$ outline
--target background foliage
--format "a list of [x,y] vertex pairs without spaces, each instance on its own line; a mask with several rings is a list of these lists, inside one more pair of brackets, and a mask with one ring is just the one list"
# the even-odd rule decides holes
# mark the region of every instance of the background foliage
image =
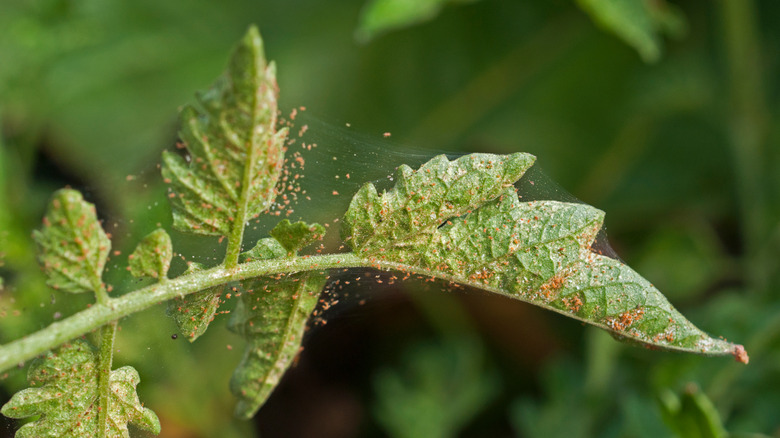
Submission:
[[[232,421],[233,401],[227,389],[231,371],[240,358],[240,339],[216,328],[192,345],[170,338],[176,328],[159,306],[122,322],[117,366],[131,361],[143,377],[138,393],[159,415],[165,437],[254,436],[346,437],[357,436],[629,436],[633,437],[754,435],[779,436],[780,285],[780,71],[780,5],[771,1],[518,1],[514,0],[434,1],[410,11],[403,1],[271,2],[189,0],[120,2],[51,0],[0,2],[0,271],[5,289],[0,294],[0,335],[5,343],[86,305],[82,298],[52,294],[35,264],[31,235],[53,190],[68,184],[83,191],[98,210],[122,255],[109,262],[108,282],[121,285],[135,281],[120,266],[141,237],[171,221],[158,168],[159,152],[176,142],[176,109],[220,73],[230,48],[251,22],[260,25],[269,58],[277,61],[282,109],[306,105],[310,112],[377,136],[392,131],[394,140],[421,149],[492,153],[531,152],[552,179],[585,202],[606,211],[610,241],[622,258],[651,281],[699,327],[745,344],[753,359],[748,367],[720,359],[651,352],[616,343],[603,333],[521,303],[474,293],[448,293],[428,284],[370,285],[378,296],[362,306],[346,305],[310,334],[306,352],[253,422]],[[23,371],[4,376],[2,402],[23,385]],[[175,251],[193,253],[204,242],[173,234]],[[0,433],[10,434],[14,426],[4,418]]]

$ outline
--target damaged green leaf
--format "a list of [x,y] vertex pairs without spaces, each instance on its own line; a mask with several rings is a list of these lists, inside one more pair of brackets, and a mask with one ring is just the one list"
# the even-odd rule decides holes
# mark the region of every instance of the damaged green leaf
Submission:
[[[741,361],[748,361],[743,347],[707,336],[674,309],[658,290],[621,262],[595,254],[590,248],[603,224],[603,212],[587,205],[548,201],[521,202],[512,186],[525,169],[523,155],[502,156],[474,154],[450,162],[439,156],[416,171],[402,167],[399,171],[398,182],[392,190],[379,195],[371,184],[364,185],[353,199],[345,218],[345,237],[358,255],[372,261],[397,263],[438,278],[487,290],[531,303],[603,328],[622,338],[655,347],[704,354],[731,354]],[[441,175],[464,174],[480,175],[479,166],[483,169],[481,176],[450,183]],[[497,169],[523,169],[506,173],[512,177],[498,177],[506,172]],[[460,170],[467,163],[472,169],[467,173]],[[421,192],[421,188],[433,189]]]
[[[99,397],[98,390],[98,354],[86,341],[76,340],[33,362],[28,372],[28,380],[32,387],[18,392],[2,408],[2,414],[8,417],[19,419],[40,415],[38,419],[23,426],[16,432],[16,438],[93,438],[99,435],[100,426],[98,418]],[[142,406],[136,393],[136,387],[140,380],[137,372],[134,368],[127,366],[110,372],[110,385],[107,422],[108,438],[129,438],[128,423],[148,432],[160,434],[160,423],[153,411]]]
[[282,171],[287,128],[277,130],[277,87],[274,63],[266,64],[262,41],[256,28],[251,27],[230,58],[228,69],[211,88],[197,96],[199,105],[185,107],[181,112],[182,127],[180,136],[189,153],[187,158],[171,152],[164,151],[162,173],[165,181],[171,184],[170,196],[176,229],[193,233],[228,237],[227,263],[232,266],[238,258],[245,223],[270,208],[276,196],[275,186]]
[[311,224],[301,221],[292,224],[287,218],[280,222],[270,231],[270,235],[278,241],[287,251],[289,255],[293,255],[303,248],[318,240],[322,239],[325,233],[325,227],[319,224]]
[[[205,333],[215,316],[221,302],[221,297],[225,285],[221,285],[190,294],[182,297],[178,297],[168,302],[167,314],[173,318],[181,334],[185,336],[190,342],[193,342]],[[205,268],[200,264],[193,262],[189,264],[185,275],[201,271]]]
[[[308,319],[317,303],[327,278],[324,273],[307,272],[297,274],[253,279],[243,283],[239,304],[232,314],[229,329],[245,338],[247,342],[242,359],[233,374],[230,385],[232,391],[239,400],[235,410],[236,416],[247,419],[252,417],[268,398],[301,349],[301,343]],[[286,254],[286,249],[274,239],[266,238],[259,242],[257,256],[267,255]]]
[[111,247],[111,243],[98,221],[94,206],[84,200],[80,192],[70,189],[61,189],[54,194],[44,217],[42,229],[33,231],[33,237],[39,249],[39,260],[48,277],[47,284],[53,288],[72,293],[79,293],[91,291],[98,293],[103,292],[102,273]]
[[172,246],[170,237],[166,231],[162,229],[157,229],[145,237],[138,245],[134,251],[129,257],[129,268],[132,275],[138,277],[149,277],[157,279],[161,281],[166,279],[172,256]]

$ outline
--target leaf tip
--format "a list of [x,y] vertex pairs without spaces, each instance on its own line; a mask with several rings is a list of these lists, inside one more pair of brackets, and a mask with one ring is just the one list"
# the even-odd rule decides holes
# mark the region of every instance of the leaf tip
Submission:
[[252,45],[262,44],[262,40],[260,34],[258,26],[255,24],[251,24],[248,28],[246,33],[244,37],[244,41],[248,42],[254,44]]
[[244,47],[244,50],[249,50],[253,57],[260,61],[261,64],[265,65],[264,46],[263,42],[258,26],[252,23],[247,30],[239,45],[239,50]]

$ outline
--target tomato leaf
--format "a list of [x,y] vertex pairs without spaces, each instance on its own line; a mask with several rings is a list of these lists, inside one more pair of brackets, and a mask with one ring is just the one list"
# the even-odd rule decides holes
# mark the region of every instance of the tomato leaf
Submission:
[[[286,276],[264,277],[246,281],[242,285],[243,291],[236,309],[232,313],[229,328],[246,339],[247,343],[242,359],[233,374],[230,385],[233,393],[239,400],[235,412],[238,417],[251,418],[270,395],[299,352],[307,321],[316,304],[327,277],[324,273],[306,272]],[[254,254],[255,260],[264,259],[268,256],[287,255],[286,249],[275,239],[267,238],[260,241]]]
[[148,276],[162,281],[166,278],[172,257],[172,246],[170,237],[166,231],[162,229],[157,229],[145,237],[138,245],[134,251],[129,257],[129,268],[132,275],[138,277]]
[[685,32],[687,26],[684,15],[674,6],[663,0],[650,1],[646,0],[576,0],[579,5],[595,22],[606,30],[614,34],[636,50],[645,62],[655,62],[660,58],[662,51],[661,33],[665,33],[671,36],[679,36]]
[[79,192],[71,189],[63,189],[54,193],[43,220],[43,227],[33,232],[33,237],[39,248],[39,260],[48,277],[48,285],[56,289],[71,293],[98,292],[103,288],[101,277],[111,247],[111,243],[97,219],[94,205],[85,201]]
[[[18,392],[2,408],[2,415],[18,419],[39,415],[39,419],[24,425],[16,432],[16,438],[40,437],[91,438],[98,436],[99,427],[98,412],[99,405],[98,384],[99,377],[97,352],[84,340],[76,340],[34,361],[28,372],[28,380],[32,387]],[[131,423],[139,428],[156,434],[160,433],[160,423],[153,411],[142,406],[136,393],[136,387],[140,380],[137,372],[134,368],[127,366],[110,372],[110,392],[107,437],[129,438],[127,424]]]
[[246,221],[268,209],[276,197],[275,186],[281,172],[284,158],[284,145],[288,129],[276,130],[277,110],[277,88],[274,64],[265,61],[262,41],[256,28],[252,26],[231,56],[227,70],[210,89],[198,95],[199,106],[186,106],[181,113],[182,128],[180,135],[189,153],[188,159],[171,152],[164,152],[162,172],[165,181],[171,184],[170,198],[173,206],[174,227],[179,230],[208,235],[234,236],[235,231],[242,231]]
[[[345,216],[345,237],[358,255],[369,263],[388,264],[512,297],[600,327],[623,339],[661,348],[706,354],[731,354],[741,361],[747,360],[743,347],[712,338],[697,328],[674,309],[664,296],[646,280],[622,262],[595,254],[590,248],[603,223],[604,213],[588,205],[550,201],[521,202],[512,185],[531,162],[521,154],[502,156],[474,154],[449,162],[443,157],[436,157],[416,171],[401,167],[395,188],[380,195],[371,183],[363,186],[354,197]],[[459,180],[449,175],[463,175]]]
[[[190,342],[194,342],[198,338],[203,335],[214,318],[221,303],[221,297],[225,285],[220,285],[191,294],[182,297],[178,297],[168,302],[167,314],[173,318],[181,334],[185,336]],[[194,262],[189,264],[188,269],[184,275],[204,270],[203,266]]]
[[319,224],[309,224],[302,221],[291,223],[287,218],[280,222],[270,231],[270,235],[278,241],[287,251],[289,255],[293,255],[299,250],[318,240],[321,240],[325,233],[325,227]]

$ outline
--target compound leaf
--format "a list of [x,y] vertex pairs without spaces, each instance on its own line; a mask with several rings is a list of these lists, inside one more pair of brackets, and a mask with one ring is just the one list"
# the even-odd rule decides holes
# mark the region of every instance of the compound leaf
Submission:
[[[8,417],[20,419],[40,415],[38,419],[21,427],[16,434],[16,438],[43,438],[47,437],[82,438],[91,438],[99,436],[98,355],[86,341],[77,340],[61,347],[56,351],[34,361],[28,372],[28,380],[32,387],[18,392],[2,408],[2,414]],[[110,391],[107,437],[129,438],[127,424],[132,423],[138,428],[158,434],[160,430],[160,423],[154,412],[142,406],[136,393],[136,387],[140,380],[137,372],[134,368],[127,366],[110,372]]]
[[[236,309],[232,313],[229,328],[246,339],[247,343],[242,359],[233,374],[230,385],[232,391],[239,400],[235,410],[236,416],[243,418],[251,418],[270,395],[299,352],[306,323],[318,300],[327,278],[323,273],[307,272],[284,276],[264,277],[246,281],[242,285],[243,291]],[[281,254],[286,256],[287,250],[275,239],[267,238],[260,241],[254,254],[255,260]]]
[[[748,361],[743,347],[709,337],[677,312],[660,292],[638,274],[623,263],[594,253],[590,248],[603,223],[603,212],[587,205],[552,201],[521,202],[511,184],[523,173],[511,172],[515,180],[490,177],[484,169],[488,162],[492,167],[488,170],[523,167],[509,164],[523,156],[497,156],[484,154],[463,157],[451,163],[439,156],[416,171],[401,168],[398,184],[391,190],[379,195],[371,184],[362,187],[354,197],[345,216],[345,238],[352,246],[358,256],[373,264],[389,263],[450,281],[484,289],[534,304],[606,329],[620,338],[662,348],[707,354],[731,354],[741,361]],[[443,184],[441,169],[448,169],[445,174],[458,173],[466,162],[477,176],[458,184]],[[492,186],[486,183],[492,180],[501,182]],[[433,188],[421,194],[418,188]]]
[[162,229],[157,229],[145,237],[138,245],[134,251],[129,257],[129,269],[132,275],[138,277],[146,276],[161,280],[166,279],[167,274],[173,254],[171,241],[170,237],[166,231]]
[[111,247],[111,243],[98,221],[94,206],[84,200],[80,192],[70,189],[61,189],[54,194],[43,219],[43,227],[33,232],[33,237],[39,248],[39,260],[48,277],[47,283],[53,288],[71,293],[96,292],[103,288],[101,277]]
[[274,63],[267,64],[263,52],[262,41],[256,28],[252,26],[232,54],[227,71],[210,89],[198,95],[199,107],[186,106],[181,113],[182,127],[180,135],[189,153],[188,160],[169,151],[163,154],[163,178],[170,183],[175,228],[199,234],[229,236],[238,226],[243,230],[246,221],[269,208],[276,196],[275,186],[281,172],[284,158],[284,144],[288,132],[286,128],[277,131],[277,88]]
[[[221,298],[225,285],[220,285],[168,301],[167,314],[173,318],[179,330],[190,342],[194,342],[198,338],[205,332],[215,316],[221,302]],[[189,274],[205,269],[202,265],[193,262],[189,264],[188,268],[184,275]]]

